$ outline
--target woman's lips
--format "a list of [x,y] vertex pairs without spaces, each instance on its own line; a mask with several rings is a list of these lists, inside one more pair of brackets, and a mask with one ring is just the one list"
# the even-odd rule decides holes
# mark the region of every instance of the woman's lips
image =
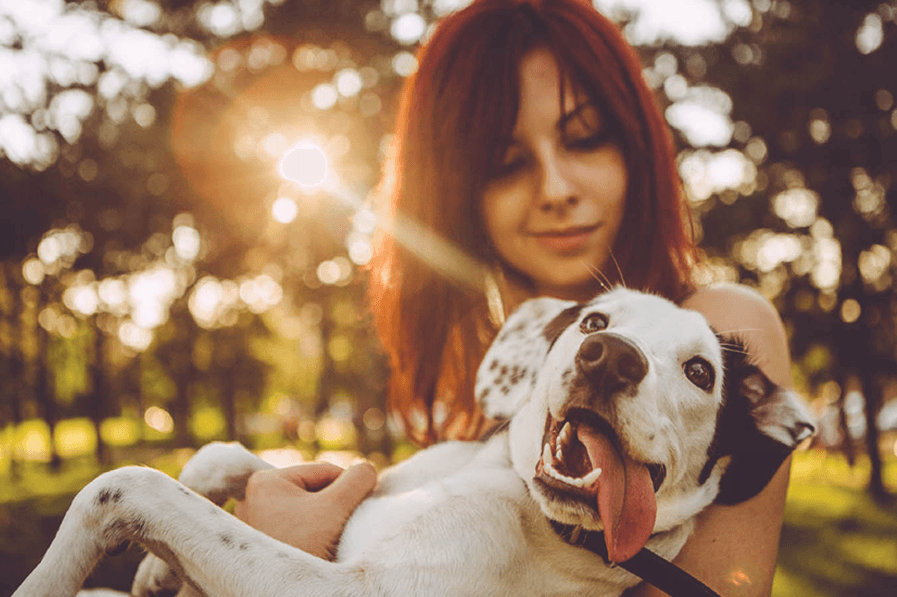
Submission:
[[531,234],[540,244],[552,251],[564,254],[577,252],[584,248],[589,242],[598,225],[591,226],[571,228],[563,230],[534,233]]

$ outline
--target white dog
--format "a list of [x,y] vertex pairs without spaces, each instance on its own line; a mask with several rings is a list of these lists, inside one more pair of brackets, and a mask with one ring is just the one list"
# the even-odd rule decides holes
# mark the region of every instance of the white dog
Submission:
[[186,466],[178,482],[150,468],[127,467],[101,475],[77,495],[46,555],[13,597],[65,597],[74,595],[100,557],[127,542],[137,542],[151,552],[139,569],[133,596],[192,594],[214,597],[349,597],[574,595],[578,597],[617,595],[640,579],[589,551],[566,542],[558,533],[603,531],[603,548],[610,562],[623,562],[646,547],[666,559],[674,558],[691,532],[693,516],[714,501],[736,503],[759,493],[789,452],[814,429],[798,397],[773,385],[739,351],[722,342],[699,314],[652,295],[618,288],[583,304],[544,298],[527,302],[511,315],[486,355],[478,375],[476,395],[487,415],[508,422],[485,442],[450,442],[426,449],[383,474],[375,493],[353,513],[340,540],[336,561],[326,561],[279,542],[247,526],[212,503],[241,496],[249,474],[269,466],[238,445],[216,443],[203,448]]

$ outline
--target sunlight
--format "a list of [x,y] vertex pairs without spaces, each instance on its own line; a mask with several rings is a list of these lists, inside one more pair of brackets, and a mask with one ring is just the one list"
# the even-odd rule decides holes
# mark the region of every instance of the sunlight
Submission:
[[324,181],[327,171],[327,159],[320,147],[311,143],[304,142],[297,145],[292,149],[287,151],[281,160],[279,166],[280,173],[285,179],[297,182],[303,186],[315,186]]
[[425,20],[418,14],[411,12],[402,15],[393,21],[390,30],[392,37],[401,44],[410,45],[420,41],[426,30],[427,25]]
[[111,446],[120,447],[134,445],[140,438],[140,434],[139,421],[129,417],[111,417],[103,420],[100,426],[100,436],[105,443]]
[[863,23],[856,33],[855,40],[857,48],[862,54],[867,55],[875,51],[882,45],[884,38],[884,32],[882,19],[877,13],[870,13],[866,17]]
[[78,285],[67,288],[63,294],[63,302],[67,308],[73,312],[83,317],[94,315],[98,311],[99,305],[99,298],[96,290],[93,285]]
[[277,449],[269,449],[260,451],[258,455],[261,459],[277,468],[282,468],[305,463],[307,461],[302,452],[294,448],[279,448]]
[[777,216],[784,220],[790,228],[799,228],[808,227],[816,221],[819,202],[819,195],[814,191],[801,187],[797,187],[779,193],[772,199],[773,210]]
[[145,411],[144,418],[146,425],[158,432],[165,434],[171,433],[174,428],[174,423],[170,414],[165,410],[156,406],[151,406]]
[[27,461],[49,462],[50,458],[50,436],[49,427],[43,420],[31,419],[19,424],[13,433],[14,443],[14,452],[17,459]]
[[353,97],[357,95],[363,87],[363,81],[358,71],[353,68],[348,68],[340,71],[334,76],[335,85],[338,92],[345,97]]
[[734,130],[730,115],[732,108],[732,100],[723,90],[707,86],[694,86],[681,91],[681,98],[667,108],[665,115],[668,122],[682,133],[693,147],[717,146],[722,147],[728,145],[732,138]]
[[43,263],[40,259],[30,258],[23,263],[22,270],[23,277],[27,283],[34,285],[40,284],[45,279],[45,271]]
[[131,315],[135,324],[147,329],[151,329],[162,325],[168,318],[168,310],[171,304],[182,292],[179,282],[178,277],[172,269],[164,266],[157,266],[151,269],[132,275],[128,280],[128,294],[132,309]]
[[188,262],[192,262],[199,256],[201,245],[201,240],[199,232],[196,229],[189,226],[182,225],[176,227],[172,234],[172,239],[174,248],[177,255],[181,260]]
[[391,61],[391,65],[395,73],[403,77],[409,77],[415,73],[418,66],[417,59],[411,52],[403,51],[396,54]]
[[207,328],[213,327],[217,321],[219,312],[224,301],[224,294],[221,284],[213,277],[207,276],[197,282],[188,300],[188,308],[195,321],[202,327]]
[[127,304],[127,288],[124,282],[120,279],[106,278],[98,284],[97,294],[104,307],[110,311],[122,315]]
[[593,4],[600,10],[615,20],[620,20],[633,13],[637,15],[624,29],[628,40],[635,45],[651,45],[667,40],[672,40],[687,46],[697,46],[713,42],[721,42],[737,26],[745,26],[751,22],[752,12],[750,5],[746,0],[732,0],[722,3],[711,0],[680,0],[674,3],[667,0],[593,0]]
[[243,280],[239,285],[239,297],[252,313],[260,314],[272,307],[277,305],[283,298],[283,290],[280,284],[268,275],[264,274],[257,277]]
[[197,439],[203,442],[210,441],[220,437],[225,433],[227,426],[225,418],[220,409],[212,406],[209,406],[196,409],[190,419],[190,430]]
[[329,83],[321,83],[313,88],[311,92],[311,99],[314,106],[320,110],[327,110],[333,107],[337,102],[339,98],[339,94],[335,86]]
[[272,217],[278,222],[284,224],[288,224],[294,221],[298,214],[298,207],[294,199],[287,197],[280,197],[272,204]]
[[756,186],[757,168],[743,153],[735,149],[729,149],[719,152],[711,152],[703,149],[696,151],[685,151],[679,154],[679,171],[690,201],[697,204],[704,202],[713,195],[728,190],[735,190],[746,195],[752,193]]
[[874,244],[869,249],[861,252],[858,262],[858,267],[864,282],[871,285],[875,285],[885,277],[889,272],[892,261],[892,253],[888,248],[880,244]]
[[122,323],[118,330],[118,337],[122,344],[127,347],[139,352],[145,351],[151,344],[154,337],[152,330],[147,329],[131,321],[127,321]]
[[92,423],[88,418],[77,418],[58,421],[54,431],[54,441],[58,456],[68,458],[89,455],[95,451],[97,444],[96,432]]

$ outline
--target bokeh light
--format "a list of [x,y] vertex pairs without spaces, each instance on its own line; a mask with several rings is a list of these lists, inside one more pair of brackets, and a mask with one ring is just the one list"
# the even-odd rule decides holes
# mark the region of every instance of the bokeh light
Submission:
[[281,175],[288,180],[294,181],[303,186],[314,186],[319,184],[324,180],[327,173],[327,158],[319,146],[309,143],[303,143],[286,152],[280,162],[279,167]]
[[287,197],[280,197],[272,204],[272,217],[278,222],[285,224],[293,222],[298,214],[298,207],[296,202],[294,199]]

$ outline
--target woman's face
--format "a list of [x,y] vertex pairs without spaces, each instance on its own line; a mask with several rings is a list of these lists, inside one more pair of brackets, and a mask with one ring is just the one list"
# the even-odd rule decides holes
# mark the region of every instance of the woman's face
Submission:
[[588,99],[566,83],[563,107],[559,104],[561,75],[553,56],[546,50],[533,50],[522,59],[519,111],[510,143],[497,173],[488,184],[482,199],[482,213],[486,230],[495,249],[505,263],[531,279],[537,294],[576,299],[588,298],[600,285],[597,280],[608,266],[610,251],[622,221],[627,190],[627,171],[623,155],[603,114]]

